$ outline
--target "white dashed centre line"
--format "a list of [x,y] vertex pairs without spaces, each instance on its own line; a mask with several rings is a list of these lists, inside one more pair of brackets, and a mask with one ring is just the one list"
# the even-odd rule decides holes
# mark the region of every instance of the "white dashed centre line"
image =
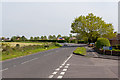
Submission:
[[68,66],[71,64],[66,64]]
[[57,68],[56,71],[57,69],[57,71],[61,69]]
[[63,67],[66,68],[68,68],[68,66]]
[[52,74],[57,74],[57,72],[53,72]]
[[63,75],[66,73],[64,72],[59,73],[62,75]]
[[67,71],[67,69],[63,69],[63,71]]
[[64,67],[62,66],[58,67],[60,68]]
[[[63,72],[60,73],[60,75],[56,78],[60,79],[63,78],[63,76],[60,76],[65,74],[65,71],[67,71],[67,69],[64,68],[68,68],[70,64],[66,64],[67,62],[72,57],[73,54],[70,55],[63,63],[61,66],[59,66],[59,68],[55,69],[56,71],[52,73],[52,75],[49,76],[49,78],[53,78],[54,75],[56,75],[60,69],[62,69],[63,66],[65,65],[65,67],[63,68],[63,70],[62,70]],[[66,65],[65,64],[66,64]]]

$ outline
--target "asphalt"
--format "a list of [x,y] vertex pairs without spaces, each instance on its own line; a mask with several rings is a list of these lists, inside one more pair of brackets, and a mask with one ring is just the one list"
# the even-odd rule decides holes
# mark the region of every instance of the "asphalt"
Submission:
[[60,48],[51,50],[38,53],[22,57],[18,58],[5,61],[2,62],[2,77],[5,78],[48,78],[50,74],[64,62],[72,53],[76,47],[64,47]]
[[[85,80],[85,79],[82,78],[87,78],[86,80],[94,80],[89,78],[99,78],[102,80],[104,80],[104,79],[101,79],[102,78],[112,78],[108,80],[111,80],[113,78],[118,78],[118,60],[116,59],[110,59],[98,57],[100,56],[90,48],[89,48],[84,44],[66,44],[69,46],[66,46],[59,48],[33,54],[26,56],[9,60],[3,61],[2,64],[2,77],[5,78],[29,78],[28,80],[31,78],[68,78],[68,80],[71,78],[79,78],[75,80]],[[82,56],[73,54],[73,51],[78,47],[86,47],[87,49],[87,56]],[[63,43],[62,45],[64,45]],[[83,79],[80,79],[81,78]],[[99,79],[96,79],[97,80]]]

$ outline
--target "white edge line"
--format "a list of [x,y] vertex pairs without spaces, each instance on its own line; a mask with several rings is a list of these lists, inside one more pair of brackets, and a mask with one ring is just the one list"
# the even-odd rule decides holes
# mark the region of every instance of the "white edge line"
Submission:
[[29,60],[22,63],[20,64],[24,64],[31,61],[38,59],[39,58],[36,58]]
[[4,68],[6,69],[0,70],[0,72],[7,70],[8,70],[8,68]]

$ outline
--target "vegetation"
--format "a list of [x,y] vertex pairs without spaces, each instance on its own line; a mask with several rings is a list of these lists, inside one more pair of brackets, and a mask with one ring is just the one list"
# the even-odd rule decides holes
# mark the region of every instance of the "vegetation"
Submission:
[[113,25],[112,24],[108,24],[103,20],[102,19],[102,18],[95,16],[91,13],[86,16],[82,16],[82,14],[80,17],[76,18],[75,19],[71,26],[72,30],[71,32],[73,33],[77,33],[80,38],[84,38],[84,37],[88,38],[88,42],[91,43],[91,42],[95,42],[98,40],[96,39],[101,37],[108,38],[112,38],[116,36],[116,33],[113,32],[114,28],[113,30]]
[[27,55],[39,52],[51,49],[57,48],[61,46],[60,44],[56,43],[40,43],[42,44],[38,43],[24,43],[24,46],[23,44],[18,42],[17,44],[17,41],[14,45],[14,46],[10,44],[12,43],[2,43],[2,60],[10,59],[13,58]]
[[58,43],[56,43],[55,46],[62,47],[62,45]]
[[76,48],[76,50],[72,53],[82,55],[86,55],[86,48],[84,47],[80,47]]
[[108,39],[104,38],[98,38],[95,44],[96,47],[99,48],[103,48],[103,46],[110,46],[110,43]]

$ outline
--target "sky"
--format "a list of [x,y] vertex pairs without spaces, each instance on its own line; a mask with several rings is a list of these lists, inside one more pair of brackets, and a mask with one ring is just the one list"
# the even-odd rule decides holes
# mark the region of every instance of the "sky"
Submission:
[[80,16],[82,15],[86,16],[88,13],[92,13],[97,16],[102,17],[104,21],[108,23],[112,23],[114,27],[115,31],[118,31],[118,3],[116,2],[3,2],[2,5],[2,36],[7,37],[15,36],[17,35],[21,36],[23,35],[27,37],[28,38],[32,36],[38,36],[47,35],[45,36],[52,35],[56,35],[60,34],[64,36],[64,35],[68,36],[70,34],[71,28],[71,24],[74,20],[75,18]]

